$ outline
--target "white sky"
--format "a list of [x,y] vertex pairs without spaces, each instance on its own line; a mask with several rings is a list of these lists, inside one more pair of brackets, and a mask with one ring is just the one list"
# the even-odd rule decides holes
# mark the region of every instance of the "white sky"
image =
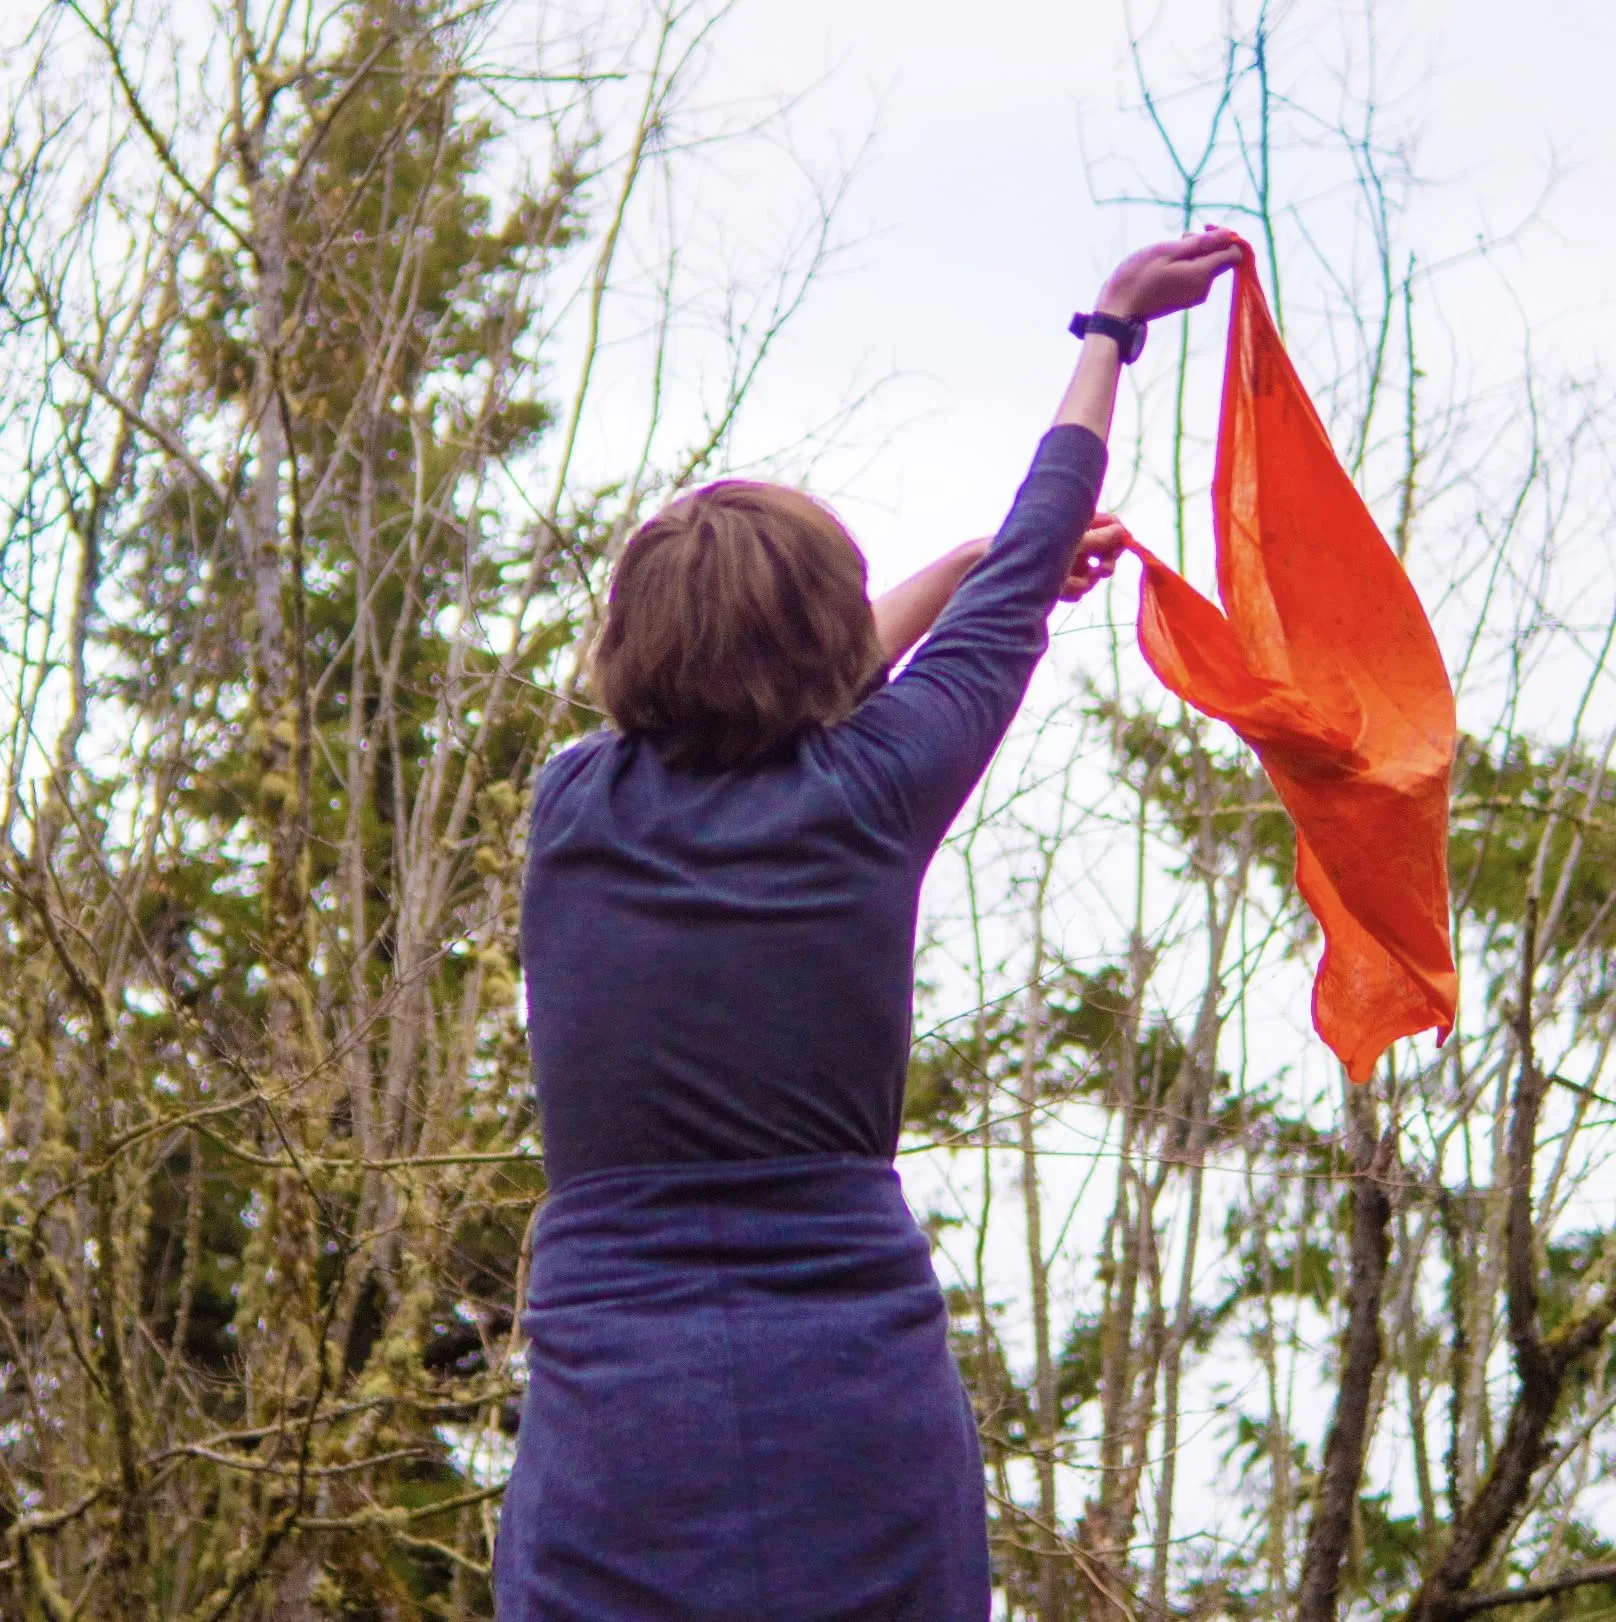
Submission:
[[[1120,250],[1161,232],[1155,222],[1092,203],[1083,153],[1151,157],[1137,107],[1122,0],[995,0],[991,5],[907,0],[750,0],[724,25],[710,82],[715,97],[828,80],[804,107],[799,127],[811,151],[853,146],[876,112],[878,135],[848,209],[856,230],[873,233],[803,315],[790,356],[791,387],[831,394],[845,376],[889,367],[905,377],[865,426],[902,432],[880,457],[839,477],[838,499],[861,533],[879,578],[892,578],[953,538],[995,527],[1073,358],[1063,321],[1091,295]],[[1545,0],[1526,8],[1496,0],[1402,0],[1378,8],[1390,127],[1419,127],[1422,172],[1447,182],[1423,196],[1410,232],[1426,259],[1443,258],[1528,213],[1554,163],[1564,174],[1541,226],[1494,260],[1529,309],[1534,348],[1579,367],[1593,339],[1607,356],[1616,351],[1616,121],[1610,70],[1616,63],[1616,9],[1595,0]],[[1155,16],[1150,60],[1166,73],[1203,63],[1223,9],[1209,0],[1135,6],[1136,24]],[[1447,317],[1476,366],[1495,342],[1512,361],[1520,354],[1522,320],[1497,297],[1497,278],[1483,271]],[[1276,83],[1284,80],[1303,36],[1328,60],[1343,50],[1336,0],[1277,6]],[[1224,315],[1215,305],[1197,319],[1211,343],[1220,340]],[[767,413],[752,426],[760,440],[771,428]]]

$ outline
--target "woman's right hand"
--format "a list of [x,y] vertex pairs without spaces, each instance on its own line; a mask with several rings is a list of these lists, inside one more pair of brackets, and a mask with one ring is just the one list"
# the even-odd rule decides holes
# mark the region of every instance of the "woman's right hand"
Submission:
[[1201,233],[1191,233],[1175,241],[1157,243],[1127,257],[1106,281],[1095,307],[1097,311],[1116,316],[1145,321],[1200,305],[1207,298],[1214,280],[1237,263],[1243,252],[1236,232],[1222,228],[1209,228]]
[[1113,573],[1118,556],[1133,537],[1120,520],[1108,513],[1097,513],[1088,528],[1072,562],[1068,577],[1059,594],[1062,602],[1076,602]]

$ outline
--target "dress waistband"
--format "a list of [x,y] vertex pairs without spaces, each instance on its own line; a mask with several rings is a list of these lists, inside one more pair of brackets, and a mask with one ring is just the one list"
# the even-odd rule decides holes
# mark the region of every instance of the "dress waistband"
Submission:
[[535,1308],[637,1298],[762,1292],[769,1295],[874,1290],[923,1284],[935,1289],[928,1244],[906,1203],[892,1163],[873,1157],[808,1155],[747,1161],[682,1163],[618,1168],[573,1177],[551,1194],[536,1224],[528,1301]]
[[811,1153],[798,1155],[729,1160],[696,1160],[623,1165],[578,1174],[552,1187],[549,1203],[596,1190],[633,1185],[657,1198],[676,1197],[679,1190],[698,1190],[708,1196],[722,1198],[725,1190],[807,1189],[844,1171],[897,1182],[897,1173],[891,1161],[878,1157],[836,1153]]

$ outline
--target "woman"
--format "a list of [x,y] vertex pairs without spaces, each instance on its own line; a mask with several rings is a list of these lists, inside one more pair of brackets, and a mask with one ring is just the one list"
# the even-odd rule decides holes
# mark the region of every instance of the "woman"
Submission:
[[[996,540],[955,551],[871,608],[861,554],[831,513],[796,491],[731,481],[682,497],[636,532],[618,565],[595,663],[596,690],[615,724],[550,761],[536,788],[522,924],[532,1050],[551,1192],[536,1229],[527,1312],[531,1380],[496,1550],[495,1587],[501,1621],[981,1622],[991,1603],[983,1479],[972,1414],[948,1348],[946,1306],[893,1168],[908,1053],[916,911],[924,871],[1006,730],[1047,641],[1047,613],[1110,573],[1123,531],[1094,517],[1124,343],[1150,318],[1198,304],[1239,254],[1231,232],[1212,232],[1134,254],[1108,280],[1064,401]],[[885,669],[936,621],[936,629],[895,681]]]

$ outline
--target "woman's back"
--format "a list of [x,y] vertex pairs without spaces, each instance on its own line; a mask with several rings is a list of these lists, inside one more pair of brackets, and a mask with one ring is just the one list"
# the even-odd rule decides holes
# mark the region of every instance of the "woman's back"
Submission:
[[536,791],[523,911],[522,952],[548,1171],[553,1184],[608,1167],[822,1153],[891,1157],[896,1152],[909,1040],[916,909],[925,867],[1009,723],[1046,641],[1045,620],[1093,507],[1104,465],[1104,445],[1082,428],[1059,428],[1047,436],[996,545],[957,593],[933,634],[905,671],[837,725],[813,728],[764,763],[715,773],[671,768],[645,736],[596,733],[549,763]]
[[855,814],[840,772],[835,732],[818,731],[770,764],[712,775],[669,769],[645,739],[598,733],[560,756],[545,773],[536,802],[523,921],[523,950],[549,1175],[553,1183],[612,1166],[821,1153],[890,1157],[895,1151],[908,1046],[915,901],[925,857],[895,831]]

